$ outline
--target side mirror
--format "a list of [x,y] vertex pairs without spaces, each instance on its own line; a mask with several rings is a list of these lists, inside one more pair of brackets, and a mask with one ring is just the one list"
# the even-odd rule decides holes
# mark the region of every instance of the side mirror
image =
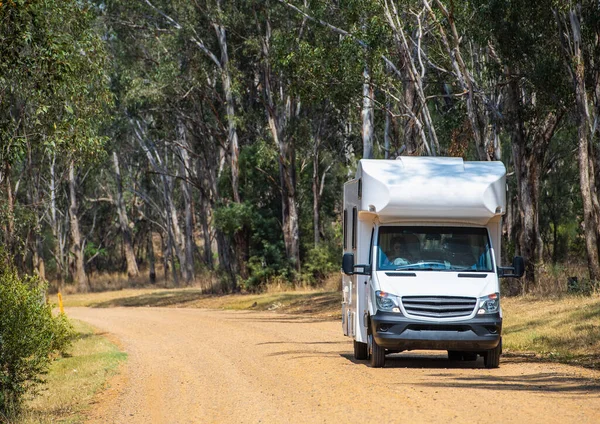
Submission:
[[[360,264],[354,265],[354,253],[344,253],[342,261],[342,271],[347,275],[359,274],[360,275],[371,275],[371,266],[366,264]],[[356,268],[362,268],[362,271],[355,271]]]
[[512,267],[498,267],[498,277],[504,277],[521,278],[524,274],[525,268],[524,263],[524,259],[519,256],[515,256],[512,263]]
[[352,253],[346,253],[343,255],[342,264],[342,269],[344,273],[348,275],[352,275],[354,272],[354,254]]
[[524,260],[523,258],[519,256],[515,256],[513,259],[512,267],[514,271],[513,272],[516,277],[516,278],[520,278],[524,275],[525,269]]

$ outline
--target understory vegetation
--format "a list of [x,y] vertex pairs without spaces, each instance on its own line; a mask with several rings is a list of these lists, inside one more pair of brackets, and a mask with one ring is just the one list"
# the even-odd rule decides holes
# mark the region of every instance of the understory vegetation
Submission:
[[16,424],[77,423],[84,422],[90,407],[99,391],[106,388],[107,381],[118,372],[118,366],[127,359],[127,354],[120,351],[118,347],[85,323],[73,320],[73,324],[77,337],[69,351],[69,355],[59,358],[50,365],[46,379],[47,383],[36,397],[28,400],[25,404],[26,408],[14,423]]
[[64,354],[74,338],[74,332],[70,323],[64,315],[54,316],[51,305],[46,302],[46,287],[38,277],[19,277],[7,254],[0,247],[0,303],[1,307],[0,320],[0,421],[19,415],[25,398],[35,393],[54,358]]

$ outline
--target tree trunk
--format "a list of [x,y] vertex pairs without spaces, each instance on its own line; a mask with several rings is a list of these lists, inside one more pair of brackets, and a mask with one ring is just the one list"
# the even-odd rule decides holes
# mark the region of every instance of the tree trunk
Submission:
[[10,254],[14,254],[13,250],[14,228],[14,200],[12,190],[11,171],[11,167],[8,161],[5,164],[5,184],[7,200],[7,218],[5,230],[5,241],[7,250]]
[[[449,39],[443,26],[438,22],[441,38],[449,58],[451,59],[452,67],[457,78],[460,88],[467,94],[466,101],[467,114],[470,124],[476,149],[480,160],[485,161],[494,159],[494,149],[493,142],[490,138],[489,125],[489,117],[477,96],[486,96],[483,92],[477,88],[476,82],[466,66],[461,53],[460,45],[462,38],[459,34],[455,24],[454,17],[439,0],[435,0],[436,5],[446,18],[446,21],[450,28],[450,39]],[[433,18],[437,20],[427,1],[425,0],[425,4]]]
[[508,121],[507,125],[511,135],[513,159],[517,181],[517,190],[519,202],[520,232],[517,241],[517,252],[524,257],[526,263],[523,290],[526,291],[535,286],[536,280],[536,267],[539,263],[541,258],[538,218],[539,168],[539,164],[532,154],[531,148],[528,144],[524,124],[521,115],[521,101],[518,82],[511,77],[511,73],[507,69],[506,74],[510,78],[508,88],[507,103]]
[[73,277],[78,288],[78,291],[85,293],[91,291],[84,267],[84,257],[82,240],[77,213],[77,205],[75,172],[73,159],[69,164],[69,190],[70,204],[69,208],[71,243],[71,249],[72,261],[71,265]]
[[[415,84],[410,80],[408,75],[406,75],[407,80],[404,86],[403,94],[404,106],[405,110],[410,111],[404,119],[403,132],[403,139],[406,150],[406,154],[410,156],[416,156],[420,155],[422,150],[420,140],[420,130],[419,132],[420,125],[417,121],[416,117],[418,112],[418,107],[416,99],[416,93]],[[403,73],[407,74],[406,69]]]
[[391,123],[392,117],[392,104],[389,95],[386,95],[386,109],[385,113],[384,136],[384,159],[390,159],[390,154],[392,135],[391,136],[392,127]]
[[[219,24],[213,24],[218,40],[221,53],[220,66],[220,71],[226,103],[225,104],[227,120],[228,134],[228,139],[232,180],[231,183],[234,202],[241,203],[239,192],[239,146],[236,125],[235,106],[232,88],[231,74],[229,68],[229,61],[226,32],[224,27]],[[220,11],[220,1],[218,1],[218,8]]]
[[65,239],[60,222],[57,215],[57,194],[55,162],[55,154],[53,154],[53,158],[50,167],[50,185],[49,185],[51,201],[50,208],[50,215],[52,231],[55,243],[54,244],[54,256],[56,264],[56,277],[58,281],[58,288],[59,292],[62,291],[62,287],[65,279],[65,269],[66,271],[64,251]]
[[[182,257],[178,244],[176,231],[179,230],[178,222],[173,220],[177,220],[177,216],[172,197],[170,187],[169,178],[163,175],[162,178],[164,187],[163,194],[163,198],[165,206],[167,222],[166,221],[167,235],[166,255],[170,259],[174,285],[179,287],[179,274],[177,271],[177,263],[176,259]],[[185,267],[180,263],[182,269]]]
[[319,245],[320,241],[319,226],[319,192],[318,194],[319,187],[319,175],[318,171],[319,165],[319,143],[320,139],[316,136],[314,141],[313,160],[313,173],[312,180],[313,202],[313,223],[314,245],[315,249]]
[[[415,63],[417,59],[413,58],[412,53],[415,50],[417,55],[421,55],[420,49],[413,49],[408,43],[403,26],[403,21],[399,16],[395,2],[386,2],[385,15],[395,38],[402,66],[402,73],[401,77],[409,92],[409,98],[405,98],[404,108],[410,119],[407,124],[410,122],[410,126],[405,128],[405,132],[414,130],[419,134],[422,144],[429,155],[436,156],[439,152],[439,143],[436,132],[427,102],[423,84],[424,67],[420,62],[421,72],[419,72]],[[409,154],[420,154],[420,147],[411,152],[411,146],[407,144]],[[410,104],[413,100],[415,104],[413,108]],[[417,42],[420,43],[421,33]],[[407,96],[406,90],[404,95]],[[414,94],[414,98],[410,97]]]
[[362,118],[362,129],[363,151],[363,159],[373,159],[373,135],[374,131],[373,124],[373,117],[374,113],[373,102],[373,90],[368,66],[365,65],[363,72],[363,99],[361,116]]
[[203,254],[204,262],[209,270],[214,270],[214,266],[212,250],[211,235],[211,231],[209,223],[210,211],[210,205],[206,195],[201,192],[199,201],[200,207],[200,212],[199,217],[202,230],[203,250]]
[[151,284],[156,284],[156,276],[155,257],[153,241],[153,233],[150,225],[147,231],[147,255],[149,267],[149,280]]
[[[202,150],[196,163],[196,174],[199,180],[200,192],[200,215],[204,244],[204,259],[210,269],[218,268],[228,278],[223,290],[228,291],[237,291],[237,281],[233,264],[234,260],[231,255],[229,245],[222,231],[211,226],[212,212],[220,201],[219,187],[217,182],[220,162],[223,152],[218,143],[209,135],[206,140],[196,140],[195,142]],[[213,252],[216,252],[217,262],[213,258]]]
[[527,291],[534,287],[537,281],[536,270],[541,263],[542,257],[542,245],[539,230],[538,210],[539,200],[539,166],[530,156],[526,154],[527,147],[522,144],[525,141],[519,141],[520,136],[513,133],[512,144],[513,142],[513,158],[515,165],[515,173],[517,177],[517,189],[519,201],[520,227],[521,231],[518,237],[518,247],[517,251],[525,258],[526,263],[525,270],[526,272],[524,280],[525,282],[523,290]]
[[124,252],[127,265],[127,270],[128,278],[134,278],[138,276],[139,272],[136,260],[135,253],[133,246],[131,232],[129,226],[129,222],[123,196],[123,188],[119,162],[118,157],[116,152],[113,152],[113,163],[115,175],[117,194],[117,199],[116,204],[120,228],[123,240]]
[[34,214],[35,224],[30,230],[33,239],[31,247],[33,266],[38,276],[44,280],[46,279],[45,272],[45,264],[43,252],[42,225],[43,214],[41,206],[40,191],[40,177],[39,172],[35,173],[33,171],[39,167],[33,162],[32,157],[31,150],[28,150],[28,161],[27,165],[28,173],[28,201],[32,208]]
[[[600,281],[600,262],[599,258],[600,234],[600,208],[595,187],[595,180],[593,150],[590,142],[593,138],[592,128],[594,123],[590,116],[590,109],[587,96],[585,68],[585,60],[583,52],[581,29],[580,4],[578,8],[572,8],[568,13],[568,25],[564,16],[556,15],[560,35],[568,70],[574,86],[577,114],[578,138],[578,157],[580,188],[583,210],[583,221],[589,276],[592,281]],[[600,86],[597,81],[595,87],[596,91]],[[570,24],[570,31],[565,31],[566,27]]]
[[580,19],[576,11],[572,10],[569,12],[573,37],[573,50],[574,69],[572,74],[574,80],[577,111],[578,137],[578,154],[580,185],[583,209],[585,241],[588,263],[589,276],[592,281],[600,281],[600,264],[598,250],[598,231],[596,211],[593,202],[593,196],[597,194],[592,190],[594,176],[590,153],[590,140],[592,136],[590,129],[590,118],[585,81],[585,64],[581,47]]
[[191,282],[195,279],[194,260],[194,254],[196,247],[194,240],[194,204],[190,185],[191,171],[191,163],[188,152],[188,145],[184,126],[180,122],[179,127],[179,136],[181,145],[180,149],[181,165],[181,173],[183,177],[181,180],[181,188],[183,195],[185,207],[185,232],[183,237],[184,245],[185,262],[186,266],[184,272],[184,276],[187,283]]
[[[168,175],[166,167],[167,162],[166,158],[163,160],[152,143],[151,140],[147,139],[145,126],[139,121],[134,121],[134,127],[135,135],[151,166],[160,177],[162,185],[162,192],[164,205],[167,237],[166,253],[171,257],[174,285],[179,286],[179,278],[176,263],[177,258],[182,269],[186,269],[187,265],[186,259],[181,249],[184,243],[179,226],[177,212],[173,198],[172,176]],[[174,249],[176,257],[172,254]]]
[[276,102],[272,88],[272,82],[274,78],[269,61],[269,52],[270,30],[269,24],[267,22],[267,34],[263,41],[264,66],[263,71],[264,84],[263,89],[268,122],[274,142],[279,148],[279,160],[280,182],[282,198],[282,225],[284,241],[287,256],[296,271],[300,271],[299,216],[296,199],[295,148],[292,137],[287,134],[289,122],[296,114],[298,105],[294,102],[289,94],[285,93],[283,77],[279,75],[278,85],[279,98]]

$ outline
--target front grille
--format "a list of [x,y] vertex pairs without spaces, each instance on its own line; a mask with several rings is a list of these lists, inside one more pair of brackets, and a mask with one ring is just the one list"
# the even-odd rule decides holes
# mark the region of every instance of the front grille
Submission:
[[463,317],[471,315],[476,306],[477,301],[476,298],[464,297],[425,296],[424,296],[406,296],[401,298],[405,310],[409,315],[436,318],[446,318]]

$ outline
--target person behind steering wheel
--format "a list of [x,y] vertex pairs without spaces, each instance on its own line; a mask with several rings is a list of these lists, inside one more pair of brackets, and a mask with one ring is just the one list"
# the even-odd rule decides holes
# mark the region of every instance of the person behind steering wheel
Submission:
[[408,234],[394,239],[393,238],[391,245],[392,249],[391,253],[387,255],[389,265],[408,265],[416,262],[420,260],[419,254],[420,250],[420,245],[418,237],[413,234]]

